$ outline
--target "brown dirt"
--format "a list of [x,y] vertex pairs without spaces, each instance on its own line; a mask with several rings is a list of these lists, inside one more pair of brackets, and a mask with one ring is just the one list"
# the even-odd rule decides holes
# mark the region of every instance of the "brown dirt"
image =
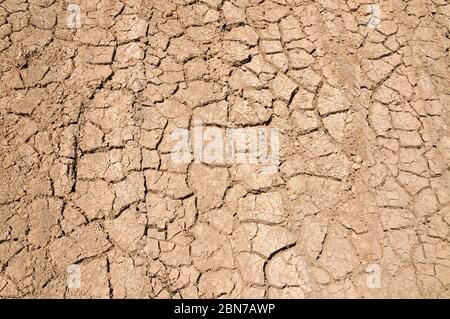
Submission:
[[[230,0],[96,0],[0,0],[0,297],[200,298],[219,297],[289,298],[336,297],[417,297],[421,298],[450,297],[450,105],[449,50],[450,6],[446,0],[377,1],[381,11],[380,28],[367,27],[369,0]],[[194,118],[220,128],[252,127],[280,129],[281,162],[277,173],[263,174],[249,164],[173,164],[170,155],[171,132],[176,128],[192,128]],[[69,29],[67,25],[67,4],[78,4],[81,9],[81,27]],[[67,287],[67,266],[80,265],[80,288]],[[367,284],[373,264],[379,266],[382,285],[374,288]]]

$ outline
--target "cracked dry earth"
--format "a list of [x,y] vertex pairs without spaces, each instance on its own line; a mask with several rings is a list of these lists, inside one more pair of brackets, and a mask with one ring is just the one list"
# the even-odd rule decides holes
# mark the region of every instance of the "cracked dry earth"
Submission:
[[[230,0],[93,0],[0,0],[0,297],[103,298],[316,298],[373,297],[450,298],[450,209],[449,48],[450,6],[446,0],[377,1],[381,12],[380,27],[368,27],[368,0]],[[175,164],[171,159],[171,132],[177,128],[192,128],[195,118],[220,129],[242,127],[275,128],[280,130],[280,166],[275,174],[261,174],[256,164]],[[68,3],[79,4],[82,26],[70,29],[66,26]],[[80,265],[80,288],[67,288],[67,266]],[[368,288],[369,265],[379,265],[382,286]]]

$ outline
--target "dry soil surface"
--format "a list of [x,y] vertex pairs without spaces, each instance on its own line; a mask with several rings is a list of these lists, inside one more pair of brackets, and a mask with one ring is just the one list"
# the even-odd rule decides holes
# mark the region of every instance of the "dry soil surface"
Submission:
[[[384,297],[450,298],[450,104],[449,51],[450,6],[446,0],[379,1],[363,0],[199,0],[72,0],[0,0],[0,297],[201,298],[222,297],[241,298]],[[177,128],[192,128],[195,119],[216,128],[272,128],[280,131],[280,163],[274,174],[262,174],[257,164],[234,163],[175,163],[171,158],[171,133]],[[79,265],[79,285],[70,285],[68,268]],[[380,20],[369,24],[371,3],[379,6]],[[80,8],[80,20],[67,11],[70,2]]]

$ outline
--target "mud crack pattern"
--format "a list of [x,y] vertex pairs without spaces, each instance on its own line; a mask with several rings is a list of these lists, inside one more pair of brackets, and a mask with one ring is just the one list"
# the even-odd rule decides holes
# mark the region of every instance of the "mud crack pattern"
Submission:
[[[305,0],[101,0],[97,1],[23,0],[0,0],[0,297],[199,298],[224,297],[280,298],[343,297],[450,297],[450,211],[449,48],[450,6],[446,0],[379,1]],[[174,164],[170,157],[172,130],[192,127],[195,118],[218,128],[276,128],[280,130],[281,162],[277,173],[261,175],[254,165]],[[366,267],[376,264],[381,269],[381,287],[368,288]],[[78,264],[81,274],[79,289],[67,288],[67,266]],[[67,27],[68,4],[79,5],[81,24]],[[381,14],[379,26],[368,28],[370,5],[378,4]]]

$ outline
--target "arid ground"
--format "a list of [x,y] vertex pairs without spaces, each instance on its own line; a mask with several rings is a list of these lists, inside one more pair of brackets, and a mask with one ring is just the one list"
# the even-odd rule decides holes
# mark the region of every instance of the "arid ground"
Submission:
[[[375,298],[450,298],[450,4],[445,0],[96,0],[0,0],[0,298]],[[241,132],[278,132],[280,140],[268,149],[280,155],[269,173],[264,170],[260,152],[251,160],[209,161],[201,158],[204,150],[192,161],[174,161],[174,132],[193,132],[199,123],[208,136],[194,145],[211,149],[213,137],[233,130]],[[250,147],[234,150],[249,159]],[[255,144],[250,138],[243,143],[248,146]]]

